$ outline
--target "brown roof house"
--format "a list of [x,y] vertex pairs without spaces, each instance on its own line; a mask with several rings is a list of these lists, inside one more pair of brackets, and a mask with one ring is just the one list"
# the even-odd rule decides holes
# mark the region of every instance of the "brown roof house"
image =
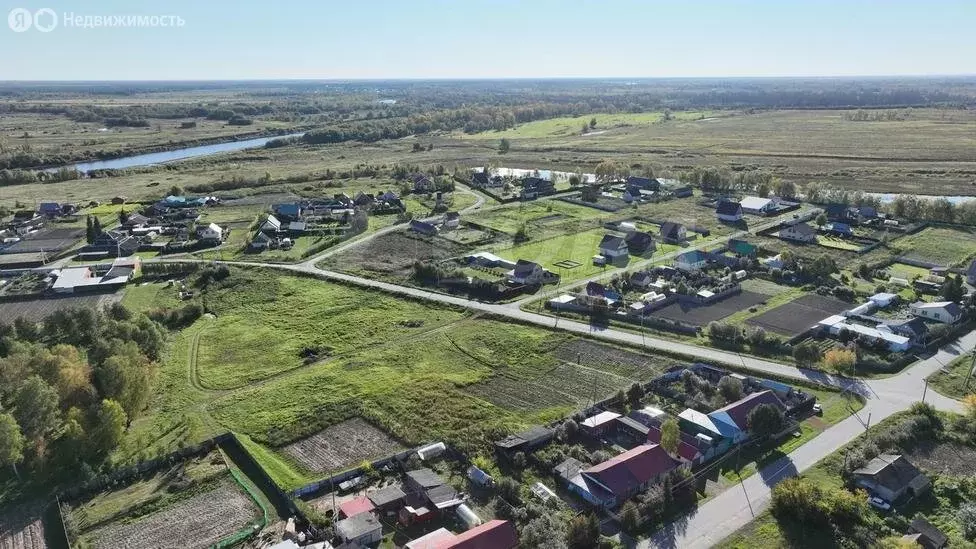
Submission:
[[892,503],[904,498],[909,498],[922,494],[930,488],[931,483],[925,475],[902,455],[881,454],[866,465],[853,472],[856,485],[869,491],[874,495]]

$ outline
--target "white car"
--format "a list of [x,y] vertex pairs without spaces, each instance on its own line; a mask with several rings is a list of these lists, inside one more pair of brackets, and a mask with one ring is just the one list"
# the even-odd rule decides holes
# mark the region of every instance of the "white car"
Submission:
[[868,502],[871,506],[883,511],[887,511],[891,509],[891,504],[878,497],[869,497]]
[[817,415],[822,415],[823,411],[822,405],[819,403],[815,403],[812,408],[813,412]]

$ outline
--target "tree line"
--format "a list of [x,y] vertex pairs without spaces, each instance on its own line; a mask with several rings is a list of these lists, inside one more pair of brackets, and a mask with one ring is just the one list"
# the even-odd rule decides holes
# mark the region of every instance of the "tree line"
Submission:
[[106,463],[107,458],[120,442],[125,431],[147,406],[158,359],[163,346],[164,332],[160,325],[143,314],[134,314],[118,303],[101,312],[86,308],[59,310],[37,323],[19,317],[11,324],[0,324],[0,467],[15,466],[41,478],[79,473],[90,475]]

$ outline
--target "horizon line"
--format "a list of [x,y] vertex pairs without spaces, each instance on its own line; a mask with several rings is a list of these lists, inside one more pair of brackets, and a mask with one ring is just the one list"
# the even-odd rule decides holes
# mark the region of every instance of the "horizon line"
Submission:
[[750,80],[764,79],[768,80],[783,79],[842,79],[929,78],[976,78],[976,73],[894,73],[892,74],[841,74],[819,75],[814,74],[776,75],[722,75],[672,76],[621,76],[617,75],[595,76],[506,76],[428,77],[373,77],[353,78],[331,77],[257,77],[201,79],[197,78],[151,79],[94,79],[90,80],[70,79],[14,79],[0,80],[0,84],[67,83],[213,83],[292,82],[352,83],[359,82],[387,82],[514,81],[575,80]]

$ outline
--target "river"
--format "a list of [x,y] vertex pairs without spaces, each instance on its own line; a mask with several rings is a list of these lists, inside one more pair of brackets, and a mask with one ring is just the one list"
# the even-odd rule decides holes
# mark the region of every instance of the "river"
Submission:
[[107,160],[81,163],[68,167],[84,173],[95,170],[108,169],[121,169],[153,165],[216,154],[262,147],[270,140],[293,137],[301,137],[302,133],[257,138],[184,148],[167,151],[135,155]]

